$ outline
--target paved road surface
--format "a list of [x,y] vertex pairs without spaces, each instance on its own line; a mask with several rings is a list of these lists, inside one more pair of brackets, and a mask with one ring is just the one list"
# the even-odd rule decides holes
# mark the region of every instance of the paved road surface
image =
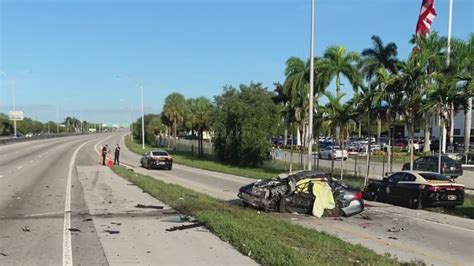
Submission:
[[[244,256],[209,232],[201,228],[167,233],[165,229],[176,225],[177,214],[167,206],[161,212],[134,208],[137,203],[159,205],[163,204],[111,172],[107,167],[99,166],[96,151],[98,144],[118,135],[94,135],[44,140],[0,146],[0,265],[61,265],[92,265],[123,264],[144,265],[148,264],[213,265],[255,265],[254,261]],[[119,234],[111,234],[105,230],[117,230]]]
[[[413,259],[420,259],[436,265],[470,265],[474,259],[474,221],[462,218],[419,210],[414,210],[380,203],[368,202],[366,211],[362,215],[336,220],[332,218],[324,218],[320,219],[309,216],[286,214],[288,215],[274,214],[283,217],[294,223],[330,233],[355,244],[361,244],[381,254],[390,253],[405,261],[409,261]],[[253,181],[247,178],[197,169],[175,164],[172,171],[160,170],[147,170],[140,167],[139,162],[140,156],[122,148],[122,161],[133,168],[138,172],[146,174],[167,182],[179,184],[210,195],[235,203],[239,202],[236,197],[239,187]],[[122,147],[125,147],[122,136],[115,136],[113,141],[121,143]],[[400,232],[388,232],[389,228]]]

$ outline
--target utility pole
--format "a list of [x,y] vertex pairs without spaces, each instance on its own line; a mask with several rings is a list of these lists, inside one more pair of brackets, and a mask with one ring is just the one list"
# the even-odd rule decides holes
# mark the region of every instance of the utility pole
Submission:
[[140,86],[141,92],[141,105],[142,121],[142,148],[145,149],[145,135],[144,128],[145,130],[144,121],[144,107],[143,90],[143,86]]
[[[13,112],[16,112],[15,94],[15,81],[13,80],[11,81],[12,89],[12,96],[13,108]],[[17,128],[16,117],[13,117],[14,129],[14,137],[17,138]]]
[[307,166],[308,164],[307,170],[312,170],[312,166],[311,159],[312,154],[313,132],[313,104],[314,82],[314,0],[311,0],[311,16],[310,39],[310,81],[309,102],[309,115],[308,138],[308,143]]
[[57,131],[57,135],[59,135],[59,106],[57,103],[56,110],[56,117]]

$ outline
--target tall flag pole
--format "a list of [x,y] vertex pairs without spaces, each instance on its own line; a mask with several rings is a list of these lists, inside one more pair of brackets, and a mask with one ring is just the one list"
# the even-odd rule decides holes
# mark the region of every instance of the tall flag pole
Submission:
[[448,27],[448,31],[447,56],[446,61],[448,67],[450,64],[451,43],[452,27],[452,20],[453,4],[453,0],[450,0],[449,6],[449,10]]
[[[451,45],[452,25],[453,0],[450,0],[449,5],[448,31],[447,47],[446,64],[448,68],[450,64]],[[450,145],[454,144],[453,143],[454,127],[453,128],[454,114],[454,110],[453,105],[449,106],[450,112],[451,119],[450,136]],[[443,140],[443,153],[446,152],[447,140],[447,139],[446,135],[447,131],[445,127],[443,130],[444,131]]]
[[313,103],[314,81],[314,4],[315,0],[311,0],[311,11],[310,44],[310,75],[309,88],[310,86],[309,95],[309,112],[308,135],[308,149],[307,160],[308,170],[312,170],[311,158],[312,154],[313,132]]

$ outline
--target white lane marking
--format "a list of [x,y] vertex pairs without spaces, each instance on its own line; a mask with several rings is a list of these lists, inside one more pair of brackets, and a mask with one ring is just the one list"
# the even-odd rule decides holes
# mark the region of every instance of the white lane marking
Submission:
[[76,157],[80,149],[90,141],[90,140],[80,145],[75,151],[70,161],[68,174],[67,181],[66,193],[65,198],[64,223],[63,234],[63,265],[73,265],[72,251],[71,234],[69,230],[71,226],[71,186],[73,169]]
[[469,231],[467,232],[473,233],[474,231],[474,230],[467,228],[446,224],[439,222],[432,221],[424,219],[406,215],[390,212],[379,210],[375,210],[375,211],[388,214],[395,215],[400,216],[398,217],[410,218],[416,220],[422,221],[428,223],[449,227],[455,229]]

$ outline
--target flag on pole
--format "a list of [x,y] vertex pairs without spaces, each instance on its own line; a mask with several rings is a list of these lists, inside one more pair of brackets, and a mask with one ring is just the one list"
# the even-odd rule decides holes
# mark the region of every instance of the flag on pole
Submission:
[[437,14],[436,13],[434,4],[435,0],[422,0],[422,4],[420,13],[416,28],[416,35],[419,36],[424,36],[426,37],[429,33],[432,21],[433,21]]

